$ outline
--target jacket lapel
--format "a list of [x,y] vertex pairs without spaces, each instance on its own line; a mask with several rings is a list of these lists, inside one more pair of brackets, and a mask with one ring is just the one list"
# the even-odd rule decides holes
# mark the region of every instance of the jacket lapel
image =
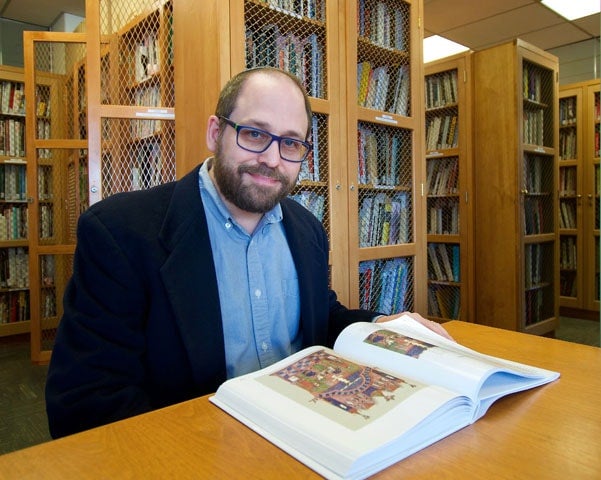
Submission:
[[[186,347],[195,379],[199,383],[204,384],[208,382],[217,385],[226,379],[225,358],[222,326],[216,275],[204,210],[202,206],[198,184],[198,167],[177,182],[159,237],[170,253],[161,270],[162,278]],[[207,358],[213,358],[212,362],[201,361]]]

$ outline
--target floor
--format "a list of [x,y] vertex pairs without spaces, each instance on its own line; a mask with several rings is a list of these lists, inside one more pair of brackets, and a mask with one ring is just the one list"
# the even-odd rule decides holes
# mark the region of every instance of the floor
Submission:
[[[0,412],[11,412],[0,416],[0,455],[6,453],[50,440],[47,424],[44,401],[44,386],[47,370],[46,366],[32,365],[29,359],[29,344],[27,335],[14,338],[0,338]],[[561,317],[560,326],[556,332],[556,337],[568,341],[596,346],[600,344],[599,322]]]

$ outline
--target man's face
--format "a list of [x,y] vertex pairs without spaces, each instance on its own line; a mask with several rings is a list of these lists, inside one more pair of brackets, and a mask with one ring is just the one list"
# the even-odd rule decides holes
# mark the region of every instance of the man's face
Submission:
[[[263,213],[270,210],[293,190],[302,164],[285,161],[280,157],[278,141],[273,141],[264,153],[249,152],[239,147],[236,142],[236,131],[232,126],[224,125],[222,135],[215,142],[213,169],[214,179],[221,194],[227,201],[246,212]],[[259,128],[281,136],[304,140],[308,127],[303,97],[291,80],[286,77],[278,75],[255,74],[249,77],[243,87],[230,118],[238,124]]]

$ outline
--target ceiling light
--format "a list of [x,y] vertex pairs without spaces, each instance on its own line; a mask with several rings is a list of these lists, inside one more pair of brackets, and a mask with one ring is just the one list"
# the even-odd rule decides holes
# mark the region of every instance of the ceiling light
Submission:
[[600,12],[601,8],[601,2],[598,0],[542,0],[542,3],[559,14],[560,15],[568,20],[573,20],[591,15]]
[[423,39],[423,62],[426,63],[455,54],[469,50],[469,48],[465,46],[444,38],[437,35],[434,35]]

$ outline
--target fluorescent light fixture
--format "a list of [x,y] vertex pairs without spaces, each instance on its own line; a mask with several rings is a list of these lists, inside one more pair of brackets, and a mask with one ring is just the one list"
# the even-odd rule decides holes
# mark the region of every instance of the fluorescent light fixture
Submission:
[[469,50],[469,48],[465,46],[452,41],[437,35],[434,35],[423,39],[423,59],[424,63],[430,62],[442,58],[455,54]]
[[601,2],[598,0],[542,0],[542,3],[559,14],[560,15],[568,20],[573,20],[591,15],[600,12],[601,8]]

